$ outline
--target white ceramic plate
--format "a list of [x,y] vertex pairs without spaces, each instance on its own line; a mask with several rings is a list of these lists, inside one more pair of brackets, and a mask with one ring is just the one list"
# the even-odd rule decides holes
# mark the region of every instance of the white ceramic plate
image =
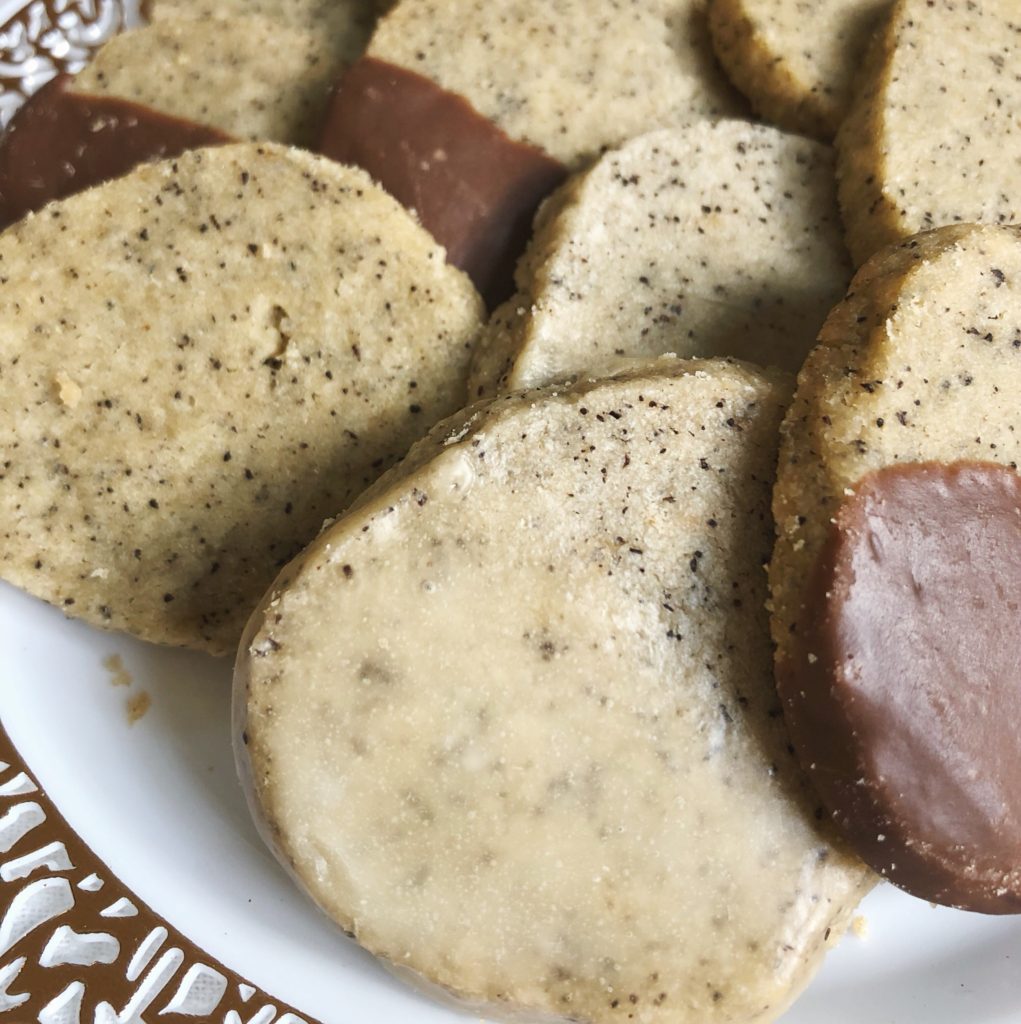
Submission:
[[[229,736],[230,665],[200,656],[159,649],[65,620],[60,613],[0,584],[0,719],[41,787],[113,876],[198,948],[302,1016],[329,1024],[450,1024],[471,1019],[405,987],[335,929],[296,890],[256,836],[235,778]],[[863,904],[860,934],[849,934],[783,1023],[796,1024],[1005,1024],[1021,1020],[1021,918],[991,918],[937,909],[883,886]],[[207,1019],[260,1024],[284,1020],[253,998],[249,1016],[210,1015]],[[148,712],[131,725],[127,705],[144,691],[152,699]],[[132,684],[116,686],[107,658],[118,654]],[[153,1021],[178,984],[174,978],[150,1004]],[[0,901],[10,902],[17,885],[0,887]],[[7,965],[0,955],[0,1008]],[[12,1024],[26,1024],[13,1011]]]

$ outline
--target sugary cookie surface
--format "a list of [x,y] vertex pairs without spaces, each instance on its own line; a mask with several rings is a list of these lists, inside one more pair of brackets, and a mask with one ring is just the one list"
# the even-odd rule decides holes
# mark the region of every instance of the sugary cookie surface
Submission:
[[728,355],[797,371],[830,307],[840,298],[850,277],[836,202],[831,151],[818,143],[749,122],[704,120],[640,137],[605,155],[587,174],[576,177],[550,199],[537,220],[535,234],[515,273],[519,289],[491,318],[475,356],[470,387],[471,397],[550,382],[580,371],[599,371],[619,359],[673,354],[697,357]]
[[850,111],[837,137],[839,192],[851,253],[857,266],[883,246],[928,229],[961,222],[1010,223],[1018,218],[1017,168],[1021,155],[1021,138],[1016,127],[1021,104],[1021,84],[1013,71],[1021,55],[1021,23],[1014,0],[898,0],[870,49]]
[[370,56],[411,70],[462,96],[513,139],[537,145],[569,167],[576,168],[603,150],[643,131],[680,123],[699,115],[728,115],[740,111],[740,102],[712,60],[702,0],[658,0],[604,4],[570,0],[539,4],[524,0],[491,3],[484,0],[402,0],[380,22],[367,51]]
[[329,39],[306,30],[288,27],[266,17],[247,16],[243,18],[167,19],[113,38],[97,53],[95,59],[74,80],[74,89],[82,93],[116,97],[144,104],[162,112],[217,128],[235,137],[312,147],[325,107],[328,90],[340,68]]
[[235,647],[245,620],[278,568],[436,422],[459,407],[471,343],[479,327],[480,301],[464,277],[444,264],[441,251],[398,205],[358,172],[297,151],[248,144],[190,153],[46,208],[0,236],[0,323],[6,343],[0,356],[0,448],[5,454],[0,486],[0,575],[76,616],[149,639],[227,653]]
[[730,79],[743,91],[759,114],[781,127],[828,142],[833,138],[850,105],[854,80],[872,33],[890,6],[890,0],[710,0],[708,7],[713,46]]
[[200,21],[215,18],[260,17],[269,19],[289,28],[312,32],[320,36],[331,46],[336,57],[344,61],[353,61],[363,52],[379,12],[373,0],[149,0],[145,10],[150,20],[159,21],[192,18]]

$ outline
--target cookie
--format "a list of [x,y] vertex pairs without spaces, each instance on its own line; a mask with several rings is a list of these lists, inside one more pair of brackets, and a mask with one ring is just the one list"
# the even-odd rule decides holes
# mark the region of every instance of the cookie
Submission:
[[446,265],[434,241],[360,171],[271,145],[245,144],[191,152],[49,206],[0,235],[0,323],[5,341],[0,360],[0,449],[4,454],[0,491],[0,576],[89,623],[223,655],[235,648],[246,618],[280,567],[436,422],[456,410],[464,391],[470,345],[481,324],[479,299],[464,276]]
[[200,20],[257,16],[271,20],[288,28],[321,36],[332,48],[336,59],[349,63],[361,56],[369,38],[378,13],[375,0],[150,0],[147,11],[150,20],[156,22],[189,18]]
[[1016,595],[1021,587],[1021,442],[1016,397],[1021,386],[1021,229],[967,225],[942,228],[876,254],[859,272],[845,301],[835,308],[799,379],[797,396],[785,422],[774,508],[779,537],[770,570],[778,681],[793,742],[831,812],[866,861],[901,887],[930,901],[991,913],[1021,911],[1021,801],[1017,773],[1017,734],[1021,713]]
[[489,3],[479,0],[402,0],[379,23],[364,58],[342,75],[323,132],[320,150],[334,158],[363,166],[404,204],[416,210],[423,223],[453,255],[451,260],[470,273],[491,306],[510,295],[513,265],[528,237],[531,220],[539,201],[571,171],[579,169],[603,151],[639,133],[705,116],[736,112],[741,106],[712,60],[702,0],[659,0],[641,5],[592,5],[581,0],[553,4]]
[[832,140],[849,107],[855,77],[870,37],[890,5],[890,0],[708,0],[709,23],[714,50],[731,81],[747,96],[756,112],[782,128],[828,142]]
[[478,348],[469,387],[472,396],[546,383],[577,372],[598,370],[620,357],[642,357],[670,352],[684,356],[731,355],[796,371],[805,358],[828,311],[843,294],[851,274],[843,242],[833,180],[832,155],[826,146],[770,128],[736,121],[702,122],[643,136],[602,157],[590,171],[573,179],[549,202],[537,221],[535,234],[517,270],[519,292],[494,313]]
[[304,887],[341,926],[408,977],[442,987],[478,1013],[608,1022],[633,1014],[648,1024],[775,1019],[805,983],[873,876],[819,833],[811,802],[790,756],[771,678],[763,562],[771,545],[769,494],[787,382],[729,362],[670,361],[614,379],[497,398],[443,423],[348,516],[331,526],[282,576],[249,625],[236,671],[236,750],[266,835]]
[[1021,86],[1012,70],[1021,57],[1016,5],[1008,0],[984,0],[963,4],[947,0],[898,0],[885,27],[872,44],[862,75],[862,85],[837,138],[839,193],[851,252],[857,266],[883,246],[936,226],[964,222],[1010,223],[1021,215],[1017,197],[1017,165],[1021,157],[1021,140],[1015,127],[1021,103]]
[[285,26],[268,17],[250,16],[204,20],[169,18],[115,37],[99,50],[91,63],[74,79],[74,90],[88,95],[114,97],[149,106],[162,113],[193,120],[239,138],[276,141],[310,148],[318,132],[330,87],[340,68],[328,36]]
[[231,136],[216,129],[182,118],[174,117],[130,101],[108,96],[91,96],[74,91],[72,77],[63,74],[42,87],[24,104],[0,140],[0,230],[51,202],[124,175],[140,164],[177,156],[187,150],[234,141]]
[[101,46],[93,63],[74,79],[62,74],[34,94],[14,118],[9,130],[0,139],[0,229],[50,202],[123,175],[141,163],[177,156],[187,149],[249,137],[306,145],[317,134],[330,83],[339,69],[362,53],[375,16],[367,0],[301,0],[290,3],[256,0],[212,5],[201,0],[179,3],[154,2],[146,11],[158,23]]

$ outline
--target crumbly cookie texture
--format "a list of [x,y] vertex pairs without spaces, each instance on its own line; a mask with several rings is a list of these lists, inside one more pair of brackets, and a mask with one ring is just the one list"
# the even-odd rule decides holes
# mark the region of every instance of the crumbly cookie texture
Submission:
[[783,128],[827,142],[832,140],[850,104],[854,80],[871,35],[890,6],[890,0],[708,0],[709,23],[714,50],[732,82],[744,93],[759,114]]
[[595,371],[622,357],[647,357],[670,352],[684,356],[730,355],[797,371],[829,310],[842,297],[851,275],[836,201],[831,150],[820,144],[767,127],[736,121],[700,122],[643,136],[602,157],[588,172],[571,180],[541,211],[533,239],[516,272],[519,292],[494,312],[477,349],[469,385],[472,397],[546,383],[584,370]]
[[762,564],[772,543],[769,504],[778,423],[789,392],[786,380],[726,362],[669,361],[618,378],[502,397],[444,423],[352,513],[327,530],[283,575],[249,625],[236,672],[237,751],[267,837],[307,890],[339,924],[402,971],[448,990],[480,1012],[593,1022],[631,1020],[654,1024],[773,1021],[788,1005],[841,932],[872,877],[817,829],[815,806],[790,755],[772,680]]
[[5,452],[0,483],[0,576],[78,617],[150,640],[226,653],[235,649],[246,619],[279,568],[435,423],[458,408],[463,395],[470,346],[480,324],[481,302],[465,277],[448,266],[432,239],[363,173],[302,152],[269,145],[244,144],[190,153],[44,208],[0,236],[0,451]]
[[189,18],[204,20],[213,18],[249,16],[264,17],[287,27],[320,35],[331,47],[336,58],[345,62],[354,61],[364,50],[378,14],[377,0],[149,0],[148,15],[153,22]]
[[873,41],[862,75],[862,83],[837,138],[839,193],[851,253],[857,266],[883,246],[939,225],[967,222],[1010,223],[1021,215],[1016,169],[1021,158],[1021,135],[1017,128],[1021,84],[1013,70],[1021,59],[1021,23],[1014,0],[898,0],[885,27]]
[[75,78],[74,89],[84,93],[113,96],[144,104],[165,113],[215,127],[237,138],[274,141],[310,147],[317,137],[330,88],[340,68],[329,38],[310,31],[287,27],[266,17],[247,16],[243,18],[219,18],[203,21],[189,18],[169,19],[114,37],[99,50],[90,64]]
[[796,397],[784,423],[774,507],[778,536],[770,571],[774,637],[780,662],[798,655],[798,624],[805,617],[804,596],[838,506],[869,471],[909,462],[979,460],[1016,467],[1021,457],[1017,396],[1021,389],[1021,228],[967,225],[940,228],[879,252],[859,271],[845,300],[835,308],[801,374]]
[[702,0],[632,0],[611,4],[593,4],[585,0],[568,0],[539,4],[526,0],[495,3],[485,0],[402,0],[380,22],[368,49],[368,56],[407,68],[466,98],[481,113],[516,140],[535,144],[573,169],[605,150],[641,132],[684,122],[694,116],[738,113],[742,104],[713,61]]

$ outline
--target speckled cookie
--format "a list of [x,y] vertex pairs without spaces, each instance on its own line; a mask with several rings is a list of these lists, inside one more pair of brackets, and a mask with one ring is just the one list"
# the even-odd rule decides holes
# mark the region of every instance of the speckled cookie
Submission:
[[[881,251],[866,263],[829,319],[801,375],[794,403],[785,421],[774,504],[778,538],[770,572],[778,677],[793,740],[835,816],[875,868],[925,899],[990,912],[1021,908],[1021,877],[1016,854],[1021,832],[1016,740],[1021,711],[1018,689],[1017,595],[1021,570],[1021,502],[1017,469],[1021,456],[1017,396],[1021,390],[1021,229],[967,225],[942,228]],[[983,863],[1009,837],[1008,867]]]
[[480,325],[479,297],[421,228],[362,173],[292,149],[244,144],[190,153],[47,207],[0,235],[0,410],[0,524],[0,576],[86,621],[160,642],[225,653],[235,648],[245,620],[279,568],[433,424],[457,409],[464,392],[470,345]]
[[963,4],[952,0],[898,0],[884,29],[874,41],[862,73],[862,85],[837,138],[839,193],[851,254],[859,265],[882,246],[935,226],[964,222],[1010,223],[1019,218],[1018,165],[1021,160],[1021,135],[1016,128],[1021,104],[1021,83],[1013,70],[1021,58],[1021,25],[1014,0],[977,0]]
[[470,274],[491,309],[511,295],[514,264],[523,251],[538,204],[573,171],[636,134],[703,116],[737,113],[743,104],[716,66],[709,44],[703,0],[654,0],[645,3],[597,4],[576,0],[539,4],[521,0],[401,0],[378,24],[365,56],[343,73],[328,108],[319,151],[342,162],[360,165],[409,208],[447,249],[452,262]]
[[844,294],[851,272],[842,240],[829,148],[767,127],[734,121],[701,122],[644,136],[605,156],[587,173],[573,179],[542,209],[533,238],[516,272],[519,292],[493,314],[478,348],[469,387],[473,396],[541,384],[584,370],[595,371],[619,358],[673,353],[685,356],[731,355],[797,371],[830,308]]
[[329,36],[285,25],[264,16],[208,19],[170,18],[113,38],[98,51],[93,61],[75,79],[74,88],[82,93],[130,100],[169,114],[217,128],[235,137],[274,141],[310,147],[317,136],[330,87],[341,67]]
[[191,18],[205,20],[224,17],[253,16],[264,17],[292,29],[317,34],[330,45],[336,58],[348,62],[355,60],[363,52],[378,14],[378,4],[372,0],[151,0],[145,7],[152,22]]
[[871,34],[890,5],[890,0],[708,0],[709,24],[715,52],[732,82],[746,95],[757,112],[783,128],[831,142],[849,106],[853,83]]
[[687,121],[694,115],[723,115],[739,109],[712,57],[702,0],[655,0],[651,2],[593,5],[585,0],[566,0],[553,4],[537,4],[522,0],[402,0],[380,22],[367,50],[367,56],[412,70],[465,99],[511,137],[537,146],[572,169],[640,132]]
[[236,672],[236,749],[265,833],[301,883],[337,922],[406,977],[441,986],[482,1015],[520,1013],[523,1019],[690,1024],[773,1021],[807,981],[872,877],[819,833],[813,805],[791,760],[772,682],[762,563],[772,542],[768,507],[778,423],[788,394],[788,382],[729,362],[667,361],[614,379],[507,396],[474,407],[440,426],[349,515],[331,527],[283,574],[249,625]]

